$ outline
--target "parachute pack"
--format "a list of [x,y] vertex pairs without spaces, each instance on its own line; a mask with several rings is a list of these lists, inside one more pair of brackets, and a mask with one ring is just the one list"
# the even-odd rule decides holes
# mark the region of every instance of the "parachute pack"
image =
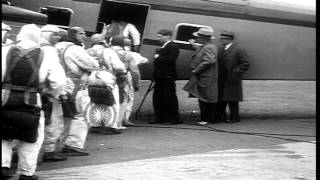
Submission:
[[38,95],[41,91],[41,86],[39,82],[39,71],[43,58],[43,53],[40,48],[36,48],[25,50],[13,45],[9,51],[7,57],[6,72],[2,87],[2,107],[1,111],[2,127],[2,139],[18,139],[27,142],[32,143],[36,142],[38,134],[37,132],[39,124],[41,107],[39,107],[37,101]]
[[90,98],[93,103],[98,104],[102,104],[106,105],[111,106],[115,103],[115,100],[112,92],[113,86],[115,80],[113,74],[107,71],[93,71],[89,77],[88,82],[88,93]]

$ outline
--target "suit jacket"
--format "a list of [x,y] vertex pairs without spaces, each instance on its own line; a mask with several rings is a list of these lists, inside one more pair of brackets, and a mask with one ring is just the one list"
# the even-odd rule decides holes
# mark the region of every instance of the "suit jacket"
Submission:
[[171,78],[176,79],[176,61],[178,57],[179,53],[179,48],[177,44],[171,41],[162,48],[160,48],[156,50],[156,54],[159,56],[154,59],[154,67],[153,78]]
[[206,102],[213,103],[217,102],[218,98],[218,90],[217,83],[218,79],[217,64],[217,48],[215,44],[208,42],[201,47],[197,50],[195,52],[192,56],[192,60],[190,64],[190,68],[195,71],[191,76],[189,80],[183,89],[188,92],[193,96],[200,99],[202,101]]
[[248,70],[250,65],[249,62],[249,58],[245,50],[238,46],[235,42],[225,51],[222,46],[219,49],[219,59],[218,57],[219,65],[219,100],[224,101],[242,101],[243,99],[242,76],[244,72]]

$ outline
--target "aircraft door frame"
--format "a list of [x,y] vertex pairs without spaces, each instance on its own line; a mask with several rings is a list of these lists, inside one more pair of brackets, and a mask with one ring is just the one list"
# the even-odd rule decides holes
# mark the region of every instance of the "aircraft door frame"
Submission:
[[101,25],[103,28],[103,25],[110,24],[113,19],[116,18],[120,18],[123,20],[136,26],[141,35],[140,40],[144,39],[142,38],[146,28],[148,16],[151,6],[147,4],[136,3],[130,2],[126,2],[114,0],[102,0],[100,6],[100,11],[98,16],[98,20],[96,30],[98,32],[102,30]]

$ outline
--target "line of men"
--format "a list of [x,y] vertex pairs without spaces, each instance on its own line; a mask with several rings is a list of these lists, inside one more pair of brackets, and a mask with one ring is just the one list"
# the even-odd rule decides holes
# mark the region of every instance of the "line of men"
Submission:
[[[10,171],[13,151],[18,153],[18,163],[17,172],[19,180],[30,179],[39,179],[35,174],[38,158],[42,158],[43,162],[64,161],[69,156],[89,156],[89,152],[83,151],[90,126],[93,130],[100,129],[116,134],[121,133],[120,129],[125,129],[125,126],[133,126],[129,120],[134,98],[134,92],[139,90],[139,83],[140,75],[138,67],[139,63],[145,63],[149,60],[135,52],[125,49],[131,42],[124,38],[119,36],[112,37],[110,45],[106,43],[104,34],[95,34],[91,37],[92,47],[88,49],[83,48],[86,36],[84,29],[80,27],[71,27],[66,31],[54,25],[46,25],[40,28],[34,24],[29,24],[22,26],[14,42],[8,39],[8,32],[12,29],[2,22],[2,99],[1,117],[5,117],[2,128],[5,132],[2,138],[2,170],[1,177],[8,180],[12,175]],[[101,99],[100,94],[106,93],[106,89],[111,91],[112,102],[109,108],[113,110],[114,117],[111,121],[106,118],[99,118],[97,124],[87,119],[88,107],[92,109],[92,116],[95,117],[95,113],[103,114],[105,112],[96,112],[105,106],[91,102],[92,98]],[[92,91],[87,91],[89,86]],[[41,150],[43,155],[39,156]]]
[[[189,41],[195,50],[191,58],[190,66],[191,76],[189,80],[183,88],[183,90],[187,91],[190,97],[197,98],[198,100],[200,112],[200,119],[199,124],[204,125],[210,123],[217,123],[221,122],[236,123],[240,121],[239,108],[239,102],[243,100],[242,79],[243,74],[249,69],[249,58],[245,50],[234,41],[235,37],[234,33],[229,31],[221,31],[219,49],[214,41],[214,30],[210,27],[204,27],[193,33],[195,38]],[[183,123],[179,117],[179,112],[178,103],[175,86],[176,74],[176,61],[179,54],[179,48],[177,44],[172,41],[172,31],[168,30],[162,30],[158,32],[158,39],[165,44],[156,51],[154,62],[154,82],[155,80],[153,99],[153,103],[155,115],[155,121],[148,122],[152,124],[159,124],[170,125]],[[231,117],[227,118],[226,109],[228,105]]]
[[[149,61],[138,53],[125,49],[131,44],[130,40],[117,36],[110,38],[110,44],[106,43],[106,37],[102,34],[96,34],[91,37],[92,47],[84,50],[83,44],[86,37],[83,27],[73,27],[65,31],[53,25],[47,25],[40,28],[33,24],[23,26],[17,36],[17,41],[13,43],[6,38],[6,34],[11,28],[3,23],[2,28],[2,81],[8,88],[2,88],[2,96],[9,101],[3,101],[1,114],[10,109],[11,95],[20,91],[19,87],[27,84],[14,84],[18,78],[30,82],[26,78],[12,75],[25,67],[12,71],[11,60],[21,56],[14,56],[11,52],[11,46],[18,47],[28,53],[28,49],[40,48],[42,53],[38,54],[41,61],[37,78],[33,81],[34,85],[26,94],[24,90],[23,96],[25,103],[33,94],[35,101],[32,107],[44,107],[47,111],[39,111],[39,124],[35,124],[36,130],[28,132],[30,136],[17,137],[15,133],[7,133],[11,135],[2,138],[2,177],[8,178],[12,159],[12,149],[15,148],[19,155],[18,170],[19,179],[39,179],[34,175],[41,146],[44,152],[43,160],[47,162],[67,160],[66,156],[86,156],[90,153],[83,151],[89,127],[94,132],[109,131],[114,134],[121,133],[120,129],[132,125],[129,119],[133,103],[134,91],[139,91],[139,75],[138,64]],[[241,76],[249,67],[248,58],[244,50],[234,43],[234,33],[225,31],[221,32],[221,45],[218,50],[217,46],[212,42],[213,37],[213,28],[202,28],[193,34],[197,39],[189,41],[195,49],[190,66],[192,74],[184,89],[193,97],[198,98],[201,117],[200,124],[215,123],[223,121],[228,122],[240,122],[239,103],[243,98]],[[172,40],[172,30],[163,29],[157,32],[158,40],[163,43],[162,47],[156,50],[154,61],[154,77],[155,83],[153,101],[156,121],[150,123],[175,124],[182,123],[179,116],[178,103],[175,87],[176,73],[176,60],[179,54],[179,48]],[[105,86],[111,88],[114,99],[111,107],[115,115],[108,123],[104,118],[96,118],[104,112],[96,112],[106,106],[89,103],[94,99],[93,94],[99,93],[99,89],[88,91],[88,87],[92,88],[101,83]],[[88,121],[88,106],[93,112],[94,121]],[[63,154],[57,153],[57,144],[63,144],[62,150]],[[230,118],[226,119],[226,108],[229,104]],[[31,89],[38,89],[41,84],[41,97],[39,91],[32,93]],[[10,132],[14,132],[8,125]]]

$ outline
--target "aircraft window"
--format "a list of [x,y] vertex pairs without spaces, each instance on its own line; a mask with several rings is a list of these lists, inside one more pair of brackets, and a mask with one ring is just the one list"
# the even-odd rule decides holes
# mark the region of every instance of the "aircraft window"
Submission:
[[201,28],[204,27],[209,27],[207,26],[194,24],[184,23],[180,23],[176,25],[173,37],[174,41],[180,43],[188,44],[190,39],[194,39],[193,33],[197,31]]
[[73,10],[69,8],[57,7],[50,6],[40,7],[40,13],[46,14],[48,17],[47,24],[51,24],[63,26],[69,26],[71,18],[72,13],[73,15]]

